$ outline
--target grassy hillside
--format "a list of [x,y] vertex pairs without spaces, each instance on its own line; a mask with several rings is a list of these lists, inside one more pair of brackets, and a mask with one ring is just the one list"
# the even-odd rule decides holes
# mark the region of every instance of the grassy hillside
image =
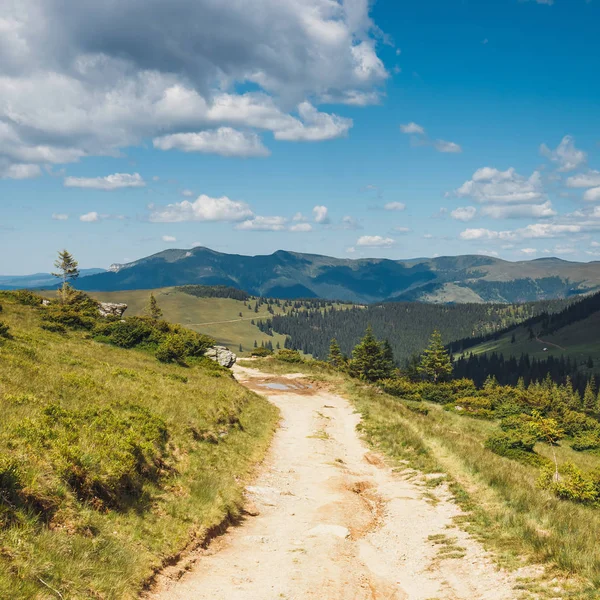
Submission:
[[265,400],[237,384],[228,371],[203,358],[190,361],[191,367],[159,363],[152,354],[136,350],[125,350],[93,341],[87,332],[54,333],[41,328],[44,307],[23,306],[6,294],[0,294],[0,320],[8,325],[8,336],[0,339],[0,598],[20,599],[83,598],[123,599],[136,597],[142,585],[165,560],[227,518],[234,518],[240,510],[244,480],[266,451],[277,417],[275,409]]
[[[152,290],[164,314],[165,319],[171,322],[181,324],[191,329],[210,336],[237,353],[241,343],[245,354],[249,354],[256,340],[259,345],[270,340],[274,345],[279,341],[282,348],[286,337],[275,333],[273,337],[263,334],[252,322],[272,316],[265,305],[259,306],[259,312],[255,313],[253,308],[248,310],[248,304],[254,307],[255,301],[244,302],[226,298],[198,298],[175,288],[164,288]],[[128,303],[127,316],[143,315],[151,290],[134,290],[116,292],[97,292],[92,295],[102,302]],[[282,310],[273,305],[274,314],[280,314]]]

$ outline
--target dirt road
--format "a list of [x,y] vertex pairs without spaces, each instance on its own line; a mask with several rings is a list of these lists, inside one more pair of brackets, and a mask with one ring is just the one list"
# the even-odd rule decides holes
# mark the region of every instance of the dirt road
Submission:
[[237,367],[236,376],[250,387],[268,396],[282,411],[282,420],[269,456],[256,482],[247,489],[250,515],[244,522],[213,542],[179,580],[163,577],[151,598],[155,600],[274,600],[278,599],[361,600],[433,600],[460,599],[511,600],[519,597],[515,575],[499,572],[480,545],[452,523],[459,512],[444,484],[433,487],[425,485],[428,478],[408,469],[395,473],[364,445],[355,429],[360,419],[345,399],[307,384],[295,376],[276,377]]

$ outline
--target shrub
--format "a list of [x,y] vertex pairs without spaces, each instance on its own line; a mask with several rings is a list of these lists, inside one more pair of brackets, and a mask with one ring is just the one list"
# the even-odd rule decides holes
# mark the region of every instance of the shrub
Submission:
[[41,328],[47,331],[57,333],[66,333],[66,329],[65,326],[59,323],[50,321],[47,322],[45,321],[41,324]]
[[405,404],[406,408],[412,412],[418,414],[425,416],[429,415],[429,409],[425,406],[419,405]]
[[562,426],[566,434],[571,436],[575,436],[586,431],[592,431],[598,429],[598,421],[580,412],[570,410],[566,410],[562,416]]
[[571,448],[577,451],[595,450],[600,448],[600,431],[589,431],[577,435],[571,444]]
[[89,310],[86,310],[75,304],[68,304],[52,303],[45,311],[42,318],[42,327],[46,328],[56,326],[73,329],[91,330],[95,324],[97,315],[90,314]]
[[261,347],[257,347],[252,350],[251,355],[251,356],[256,357],[265,357],[269,356],[273,354],[273,351],[267,348]]
[[138,317],[130,317],[123,321],[111,321],[101,322],[96,325],[93,332],[94,338],[100,341],[124,348],[132,348],[144,344],[155,344],[159,343],[162,336],[153,326],[151,322],[146,319]]
[[485,442],[484,446],[496,454],[500,456],[527,463],[538,464],[545,460],[534,453],[534,448],[536,441],[535,436],[515,431],[507,433],[501,432],[491,435]]
[[492,401],[488,398],[481,396],[470,396],[457,399],[454,403],[455,410],[460,410],[469,415],[481,418],[491,419],[495,417],[492,408]]
[[3,292],[3,295],[11,299],[18,304],[29,306],[41,306],[43,298],[40,296],[28,290],[17,290],[11,291]]
[[0,321],[0,338],[9,338],[10,336],[9,330],[9,326],[3,321]]
[[558,497],[562,499],[587,504],[600,504],[600,471],[598,470],[586,473],[582,471],[572,463],[566,463],[559,468],[559,477],[557,481],[554,467],[550,465],[543,469],[538,481],[539,487],[550,490]]
[[455,396],[451,383],[422,383],[420,392],[424,400],[441,404],[445,404],[453,401]]
[[378,385],[384,392],[396,397],[414,401],[421,401],[422,399],[420,392],[421,388],[421,384],[414,383],[407,379],[397,378],[393,378],[391,379],[385,379],[378,382]]
[[182,362],[186,355],[186,347],[182,337],[176,334],[169,335],[161,342],[156,351],[156,358],[161,362],[167,363],[170,362]]
[[281,361],[289,363],[300,363],[304,362],[303,358],[299,352],[295,350],[285,349],[279,350],[276,355],[276,358]]

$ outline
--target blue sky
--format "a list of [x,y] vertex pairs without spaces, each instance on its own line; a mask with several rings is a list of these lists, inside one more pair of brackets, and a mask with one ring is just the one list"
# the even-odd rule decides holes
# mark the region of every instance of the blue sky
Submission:
[[56,250],[67,246],[84,267],[105,267],[114,262],[126,262],[172,247],[185,248],[200,244],[225,252],[255,254],[284,249],[349,257],[379,256],[388,258],[483,253],[516,261],[550,255],[572,260],[600,260],[600,72],[599,0],[479,0],[426,0],[416,3],[356,0],[233,0],[224,7],[208,0],[130,0],[102,5],[83,0],[65,17],[59,0],[10,0],[0,16],[4,29],[0,58],[0,274],[50,271]]

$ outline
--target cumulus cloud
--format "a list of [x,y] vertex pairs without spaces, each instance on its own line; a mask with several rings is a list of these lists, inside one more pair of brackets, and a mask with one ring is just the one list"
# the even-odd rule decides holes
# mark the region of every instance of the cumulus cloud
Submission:
[[64,180],[64,187],[70,187],[111,191],[124,188],[135,188],[144,187],[146,184],[142,177],[137,173],[131,174],[117,173],[104,177],[88,178],[66,177]]
[[425,134],[425,129],[421,126],[413,122],[407,123],[409,124],[400,125],[400,129],[402,133],[406,134],[423,135]]
[[357,245],[363,247],[374,247],[385,248],[393,246],[395,244],[395,240],[391,238],[377,235],[375,236],[361,236],[357,241]]
[[450,214],[453,219],[465,222],[472,220],[476,215],[477,211],[476,207],[468,206],[466,207],[460,207],[452,211]]
[[506,205],[490,205],[484,206],[481,210],[482,215],[497,219],[533,217],[534,218],[549,218],[557,215],[557,212],[552,208],[552,204],[549,200],[542,204]]
[[540,173],[536,170],[528,179],[520,175],[513,168],[503,171],[488,167],[479,169],[473,174],[472,179],[467,181],[454,192],[459,197],[470,198],[482,204],[532,204],[540,201],[544,196],[542,182]]
[[242,132],[229,127],[222,127],[215,130],[210,130],[194,133],[179,133],[158,137],[153,140],[154,147],[163,150],[171,150],[175,149],[185,152],[213,153],[228,157],[261,157],[268,156],[271,152],[263,145],[259,136],[255,133]]
[[558,171],[565,172],[575,170],[586,162],[587,156],[585,152],[580,150],[575,147],[575,139],[571,136],[567,135],[562,140],[556,149],[552,150],[543,143],[540,147],[540,152],[542,155],[558,165]]
[[165,222],[206,221],[211,222],[222,221],[237,222],[252,218],[254,216],[252,211],[246,203],[232,200],[225,196],[218,198],[213,198],[203,194],[194,201],[184,201],[170,204],[164,207],[150,206],[151,213],[149,218],[150,222]]
[[515,241],[523,239],[532,239],[555,238],[571,234],[583,232],[584,227],[579,224],[558,224],[536,223],[517,230],[498,231],[482,228],[467,229],[460,233],[460,238],[467,241],[484,239],[491,240],[502,240]]
[[318,205],[313,208],[313,213],[314,221],[319,224],[326,224],[330,223],[330,219],[328,215],[328,208],[322,205]]
[[299,222],[290,226],[289,229],[292,232],[309,232],[313,229],[311,223]]
[[600,202],[600,187],[596,187],[588,190],[584,193],[583,199],[588,202]]
[[257,217],[243,221],[234,227],[239,230],[256,231],[281,231],[285,230],[287,221],[284,217],[278,216],[255,216]]
[[591,170],[586,173],[579,174],[569,177],[566,182],[566,185],[571,188],[587,188],[596,187],[600,186],[600,171],[595,170]]
[[434,148],[438,151],[444,153],[462,153],[462,147],[458,144],[453,142],[442,140],[436,140],[433,144]]
[[404,203],[400,202],[389,202],[384,205],[384,210],[391,211],[403,211],[406,209],[406,205]]
[[177,240],[177,238],[169,235],[163,235],[162,237],[162,241],[168,243],[176,242]]
[[96,222],[100,220],[100,216],[97,211],[93,211],[87,213],[80,216],[80,221],[85,222]]
[[[321,112],[315,107],[326,101],[360,106],[378,102],[388,73],[377,53],[379,40],[383,38],[370,18],[370,4],[364,0],[248,0],[244,2],[216,2],[212,0],[178,0],[176,11],[163,0],[124,0],[117,2],[78,1],[65,10],[64,0],[9,0],[3,4],[0,53],[0,159],[11,164],[58,164],[76,161],[89,155],[117,155],[120,148],[138,144],[145,139],[185,133],[197,133],[223,127],[272,131],[277,139],[303,141],[328,139],[345,135],[352,124],[351,120]],[[240,93],[240,84],[253,90]]]
[[19,163],[9,164],[7,160],[2,160],[1,154],[2,150],[0,148],[0,179],[14,179],[19,180],[36,178],[42,174],[41,169],[39,165],[33,164],[25,164]]

